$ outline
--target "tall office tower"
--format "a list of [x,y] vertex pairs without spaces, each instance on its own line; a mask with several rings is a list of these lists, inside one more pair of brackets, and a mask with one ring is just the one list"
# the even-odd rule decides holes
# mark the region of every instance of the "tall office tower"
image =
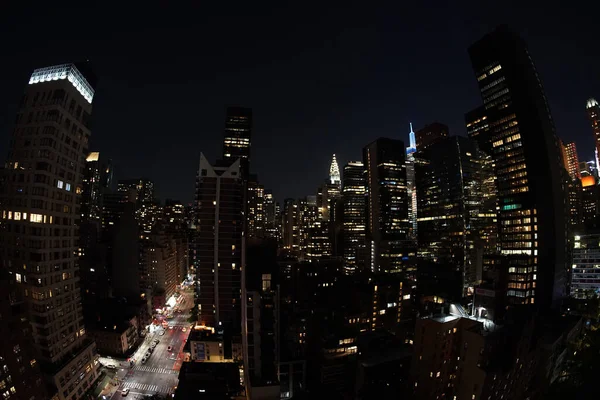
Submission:
[[367,199],[367,226],[366,230],[368,269],[373,272],[401,272],[406,271],[409,245],[409,238],[410,224],[408,218],[408,197],[406,183],[405,147],[403,142],[399,140],[380,138],[366,146],[363,150],[363,161],[366,169]]
[[343,248],[344,266],[346,274],[350,274],[364,269],[365,259],[366,205],[366,185],[364,164],[360,161],[351,161],[343,168],[343,188],[342,192],[343,210]]
[[279,242],[281,239],[281,217],[278,204],[275,199],[271,190],[264,190],[264,231],[265,237],[273,239]]
[[415,164],[416,185],[418,193],[417,197],[419,202],[418,229],[419,256],[458,272],[461,279],[461,286],[447,290],[463,298],[481,280],[483,255],[496,254],[497,222],[496,212],[497,202],[492,158],[479,149],[476,141],[464,137],[454,136],[442,140],[415,154],[419,162]]
[[288,198],[284,200],[282,217],[283,223],[283,244],[284,248],[293,252],[298,251],[300,238],[299,235],[299,220],[298,205],[294,199]]
[[580,233],[582,228],[583,218],[583,192],[582,181],[579,179],[571,179],[567,186],[568,200],[567,199],[569,220],[572,233]]
[[246,234],[248,238],[265,238],[265,221],[264,186],[259,183],[255,175],[251,175],[247,185],[247,217],[246,226],[247,232]]
[[505,289],[508,302],[514,304],[537,304],[543,308],[557,305],[558,300],[565,295],[566,248],[567,242],[565,233],[568,227],[565,194],[562,187],[565,180],[559,141],[555,134],[554,125],[539,77],[523,40],[503,26],[485,36],[469,48],[469,54],[481,93],[489,127],[489,138],[482,138],[482,148],[491,147],[495,164],[499,201],[499,224],[503,229],[499,238],[500,250],[504,258],[508,284]]
[[341,184],[341,178],[340,173],[339,166],[337,162],[335,154],[333,154],[333,156],[329,171],[330,181],[331,184],[337,184],[337,185]]
[[48,398],[44,382],[40,374],[39,366],[36,358],[31,327],[27,318],[27,311],[24,303],[18,293],[15,293],[15,277],[10,275],[6,270],[0,268],[0,315],[2,319],[0,326],[0,336],[2,340],[0,347],[0,359],[4,367],[0,370],[0,392],[4,399],[17,399],[44,400]]
[[79,284],[78,246],[82,177],[90,134],[89,126],[95,85],[95,80],[85,65],[63,64],[34,70],[20,104],[12,137],[10,150],[6,164],[4,185],[0,200],[3,221],[0,234],[2,266],[9,269],[17,278],[17,283],[22,287],[31,317],[35,343],[40,354],[39,362],[58,399],[79,399],[96,379],[98,375],[95,343],[87,338],[83,322]]
[[579,168],[579,162],[575,142],[571,142],[563,145],[564,155],[564,165],[571,179],[581,179],[581,172]]
[[80,240],[80,255],[84,254],[85,250],[90,248],[100,240],[100,235],[102,223],[103,199],[110,186],[112,179],[112,168],[111,161],[101,163],[99,152],[92,152],[87,155],[84,171],[82,188],[81,209]]
[[465,114],[465,120],[467,132],[469,138],[477,140],[482,150],[488,154],[492,154],[492,145],[489,137],[490,133],[490,127],[488,119],[488,112],[484,106],[481,106]]
[[209,326],[221,325],[234,334],[239,332],[241,325],[241,279],[243,227],[243,182],[240,173],[240,160],[228,160],[211,165],[202,153],[201,155],[196,192],[196,236],[197,278],[199,282],[199,293],[198,304],[200,321]]
[[[416,132],[416,149],[424,149],[449,135],[449,128],[444,124],[438,122],[434,122],[427,125],[421,129]],[[411,132],[412,130],[412,124],[411,126]]]
[[600,106],[594,98],[589,98],[586,104],[586,108],[592,127],[594,135],[595,162],[596,171],[600,170],[600,166],[598,162],[598,153],[600,153]]
[[410,123],[410,127],[409,138],[410,146],[406,148],[406,164],[407,186],[407,191],[409,199],[408,208],[410,227],[410,232],[409,236],[412,240],[416,240],[417,232],[417,196],[415,184],[415,160],[414,155],[417,150],[416,145],[415,133],[413,132],[412,123]]
[[252,109],[235,106],[227,107],[224,137],[223,154],[223,159],[241,159],[240,164],[242,177],[247,180],[249,169],[252,129]]

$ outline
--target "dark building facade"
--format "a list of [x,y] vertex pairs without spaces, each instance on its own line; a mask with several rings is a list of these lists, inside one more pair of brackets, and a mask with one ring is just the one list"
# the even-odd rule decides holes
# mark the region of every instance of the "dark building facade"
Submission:
[[566,180],[566,172],[563,167],[560,145],[539,76],[523,40],[503,25],[474,44],[468,50],[482,97],[489,131],[486,137],[481,134],[476,136],[483,148],[491,148],[491,154],[495,163],[499,201],[500,249],[505,261],[503,267],[508,269],[506,293],[508,302],[514,304],[536,304],[542,307],[556,306],[565,293],[567,230],[566,201],[563,187]]
[[447,125],[438,122],[434,122],[427,125],[421,129],[416,132],[416,146],[417,150],[422,150],[444,138],[449,136],[449,129]]
[[410,227],[410,222],[408,216],[408,196],[406,182],[405,147],[403,142],[399,140],[380,138],[366,146],[363,150],[363,161],[366,171],[365,176],[367,188],[367,226],[366,230],[367,250],[367,262],[366,269],[372,272],[403,272],[409,268],[409,252],[410,246],[408,238]]
[[454,136],[442,140],[417,153],[418,161],[415,165],[418,206],[418,237],[420,257],[441,264],[460,273],[462,277],[462,287],[453,290],[466,297],[469,288],[473,289],[477,282],[481,280],[483,255],[496,253],[497,228],[495,179],[492,158],[479,149],[476,141],[464,137]]
[[236,159],[232,164],[228,162],[211,165],[205,157],[201,154],[196,193],[195,253],[197,268],[196,273],[199,284],[198,304],[200,321],[206,325],[215,327],[221,325],[234,333],[239,332],[241,325],[241,314],[242,310],[241,295],[242,288],[241,283],[243,223],[243,182],[240,175],[240,162]]
[[365,248],[366,216],[366,190],[365,171],[364,164],[359,161],[352,161],[344,166],[343,173],[343,187],[342,191],[343,211],[343,248],[344,266],[346,273],[353,273],[358,270],[363,270],[365,265]]

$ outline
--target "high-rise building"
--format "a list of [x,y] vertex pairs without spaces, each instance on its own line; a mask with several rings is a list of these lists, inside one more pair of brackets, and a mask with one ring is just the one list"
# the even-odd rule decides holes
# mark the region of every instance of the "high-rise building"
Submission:
[[264,186],[259,183],[255,175],[252,174],[247,184],[247,220],[246,224],[247,236],[249,238],[264,238],[265,234],[265,223]]
[[408,198],[406,182],[405,147],[403,142],[399,140],[380,138],[366,146],[363,150],[363,160],[366,172],[365,176],[367,188],[367,226],[366,233],[368,262],[366,268],[373,272],[402,272],[407,270],[409,262],[409,236],[410,226],[408,218]]
[[412,240],[416,240],[417,230],[417,194],[415,184],[415,154],[417,150],[416,145],[415,133],[413,131],[412,123],[410,123],[410,129],[409,136],[410,146],[406,148],[406,164],[407,186],[407,191],[409,199],[408,208],[410,227],[410,232],[409,236]]
[[352,161],[344,166],[343,173],[343,188],[342,192],[343,210],[343,244],[344,267],[347,274],[364,269],[365,260],[366,254],[365,255],[366,209],[366,190],[365,171],[364,164],[360,161]]
[[499,246],[504,259],[504,271],[507,275],[507,283],[504,289],[509,303],[518,304],[529,304],[534,303],[543,307],[555,306],[565,294],[567,232],[566,201],[563,186],[566,176],[563,166],[560,147],[541,82],[524,41],[506,27],[501,26],[472,45],[468,51],[482,97],[486,120],[489,130],[487,137],[480,134],[475,137],[483,149],[490,148],[495,165],[495,173],[497,180],[499,207],[499,224],[502,228],[499,237]]
[[242,176],[245,180],[248,177],[250,156],[252,129],[252,109],[235,106],[229,106],[226,111],[226,116],[224,136],[223,155],[223,159],[242,159],[240,163]]
[[196,193],[196,237],[195,241],[196,253],[196,273],[199,289],[198,305],[200,322],[208,326],[216,327],[221,325],[232,333],[239,333],[241,325],[241,294],[242,288],[241,283],[243,224],[243,193],[244,187],[240,171],[240,160],[227,160],[211,165],[202,153],[200,161]]
[[274,239],[278,242],[282,239],[281,234],[281,214],[279,209],[279,205],[276,201],[271,190],[264,190],[264,216],[265,222],[264,226],[265,233],[265,237]]
[[564,165],[571,179],[581,179],[581,172],[579,166],[579,161],[577,153],[575,142],[571,142],[563,145],[564,157]]
[[335,154],[333,154],[333,156],[329,171],[330,181],[331,184],[337,184],[337,185],[341,184],[341,179],[339,166],[337,162]]
[[464,298],[482,278],[482,258],[484,254],[495,254],[497,237],[496,192],[492,158],[479,149],[476,141],[465,137],[453,136],[442,140],[417,153],[415,167],[416,182],[419,213],[418,218],[418,232],[419,256],[445,266],[460,273],[462,287],[448,288],[448,291]]
[[600,166],[598,162],[598,155],[600,152],[600,106],[594,98],[587,99],[586,108],[591,123],[594,136],[595,162],[596,171],[600,170]]
[[80,255],[84,255],[86,249],[89,249],[100,240],[101,234],[103,203],[104,196],[110,187],[112,179],[112,167],[110,159],[105,163],[100,163],[100,156],[99,152],[92,152],[87,155],[83,177],[81,207],[80,240]]
[[283,222],[283,244],[284,248],[294,252],[299,250],[300,239],[299,224],[299,216],[298,205],[295,200],[291,198],[284,199],[282,218]]
[[136,217],[140,225],[140,229],[145,232],[150,232],[153,226],[157,223],[160,218],[160,208],[155,199],[155,187],[153,182],[145,178],[137,178],[133,179],[118,180],[117,191],[128,197],[128,199],[136,204]]
[[[416,148],[420,150],[424,149],[449,135],[449,128],[444,124],[438,122],[434,122],[427,125],[416,132]],[[412,124],[411,126],[411,132],[412,130]]]
[[89,129],[95,81],[86,64],[64,64],[34,70],[19,107],[4,175],[4,185],[0,199],[2,219],[0,238],[0,254],[2,266],[12,272],[23,292],[28,308],[41,368],[51,383],[57,399],[80,399],[98,376],[98,366],[95,343],[87,338],[83,322],[79,276],[78,252],[80,208],[85,161],[88,154],[88,143],[91,133]]

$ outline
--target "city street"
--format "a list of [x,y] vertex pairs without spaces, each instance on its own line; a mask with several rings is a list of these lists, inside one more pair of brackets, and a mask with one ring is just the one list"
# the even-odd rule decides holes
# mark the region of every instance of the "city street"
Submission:
[[[120,391],[126,388],[130,389],[129,394],[125,397],[133,399],[140,399],[151,395],[158,394],[166,397],[172,394],[178,382],[178,374],[182,358],[181,351],[189,334],[190,323],[188,322],[189,311],[193,304],[193,293],[189,290],[181,290],[181,300],[176,307],[180,308],[182,312],[174,314],[172,319],[168,321],[169,325],[167,329],[160,328],[151,333],[149,333],[132,357],[133,367],[129,366],[127,360],[121,361],[117,375],[118,390],[110,396],[105,398],[118,399],[124,398]],[[161,340],[152,353],[143,364],[142,360],[155,339]],[[159,334],[164,331],[163,335]]]

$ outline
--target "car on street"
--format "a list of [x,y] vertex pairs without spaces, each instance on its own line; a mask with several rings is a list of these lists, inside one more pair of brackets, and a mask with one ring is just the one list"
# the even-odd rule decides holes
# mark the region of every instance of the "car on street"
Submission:
[[172,352],[172,346],[168,346],[167,350],[170,352],[171,350]]
[[144,359],[143,357],[141,361],[143,365],[144,363],[145,365],[146,359],[146,357],[144,357]]
[[130,391],[130,389],[128,388],[124,388],[121,392],[122,396],[124,397],[128,395]]
[[186,328],[184,326],[182,329],[183,332],[186,332]]
[[164,330],[160,332],[159,335],[162,336],[166,333],[165,332]]

